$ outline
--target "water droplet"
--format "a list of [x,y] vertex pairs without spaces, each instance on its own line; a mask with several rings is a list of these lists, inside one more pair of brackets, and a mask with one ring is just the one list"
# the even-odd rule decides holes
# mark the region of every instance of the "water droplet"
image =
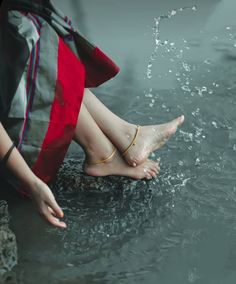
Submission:
[[211,61],[209,59],[205,59],[207,60],[204,60],[204,63],[209,65],[210,63],[211,65]]
[[[168,12],[168,13],[154,18],[154,19],[153,34],[155,45],[154,49],[150,57],[147,68],[146,73],[146,78],[151,80],[152,76],[152,70],[153,66],[152,62],[156,60],[158,53],[159,47],[161,46],[165,46],[165,52],[171,53],[170,52],[174,49],[175,43],[173,42],[169,43],[169,41],[167,40],[162,41],[160,37],[160,25],[162,20],[170,19],[172,17],[178,14],[178,12],[181,12],[188,9],[192,9],[192,10],[196,11],[197,9],[196,5],[195,5],[191,7],[186,7],[172,10]],[[180,54],[176,55],[175,56],[180,59],[183,55],[183,50],[180,50]],[[189,49],[189,46],[184,48]],[[164,58],[164,55],[159,55]],[[173,62],[174,60],[175,59],[170,60]],[[170,74],[173,71],[169,71]],[[172,48],[170,50],[169,46],[170,47]],[[187,42],[186,40],[185,43]]]
[[199,279],[201,278],[197,275],[197,271],[195,267],[194,267],[192,271],[191,269],[188,273],[188,280],[190,283],[194,283],[195,282]]
[[195,162],[196,167],[197,166],[200,165],[200,159],[198,157]]
[[67,263],[67,266],[70,267],[74,267],[74,264],[70,263]]
[[220,85],[215,82],[211,83],[214,85],[212,86],[218,87],[220,87],[218,86]]
[[177,11],[176,10],[172,10],[170,14],[172,15],[170,16],[173,16],[177,14]]
[[212,125],[216,128],[218,128],[218,126],[216,122],[214,121],[212,121]]
[[162,104],[162,108],[166,109],[168,107],[164,104]]
[[191,70],[190,65],[185,62],[183,62],[182,65],[185,70],[185,71],[190,72]]
[[181,86],[181,89],[187,92],[191,92],[190,88],[186,85],[182,85],[184,86]]

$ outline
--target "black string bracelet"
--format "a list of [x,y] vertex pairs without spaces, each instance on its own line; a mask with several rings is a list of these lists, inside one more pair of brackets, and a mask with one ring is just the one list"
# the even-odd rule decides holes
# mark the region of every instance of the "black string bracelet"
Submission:
[[14,141],[12,145],[10,148],[3,158],[0,162],[0,171],[2,171],[5,167],[8,160],[11,154],[11,153],[13,150],[15,146]]

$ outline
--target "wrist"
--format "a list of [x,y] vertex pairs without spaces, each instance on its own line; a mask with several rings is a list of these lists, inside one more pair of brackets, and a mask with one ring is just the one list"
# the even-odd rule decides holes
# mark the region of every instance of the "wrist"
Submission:
[[23,186],[27,191],[29,193],[33,193],[31,192],[37,191],[39,180],[39,179],[36,175],[32,173],[32,175],[31,173],[29,177],[28,175],[28,178],[24,181],[23,182]]

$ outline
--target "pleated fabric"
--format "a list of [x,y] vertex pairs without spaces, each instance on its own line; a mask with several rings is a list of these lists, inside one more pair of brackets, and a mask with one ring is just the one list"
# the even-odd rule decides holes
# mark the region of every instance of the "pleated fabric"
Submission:
[[[116,75],[120,69],[110,58],[78,31],[74,29],[69,19],[56,7],[52,1],[42,0],[4,0],[0,12],[0,63],[0,119],[11,138],[27,163],[36,175],[49,185],[53,181],[64,158],[73,137],[83,97],[84,88],[99,86]],[[25,194],[18,181],[11,176],[7,178],[20,193]]]

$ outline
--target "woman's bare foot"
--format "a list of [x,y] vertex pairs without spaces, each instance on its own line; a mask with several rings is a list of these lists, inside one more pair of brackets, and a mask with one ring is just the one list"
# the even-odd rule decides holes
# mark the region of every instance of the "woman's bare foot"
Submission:
[[[177,129],[184,121],[184,116],[182,115],[177,118],[167,123],[158,125],[143,126],[140,130],[135,144],[131,147],[127,153],[123,156],[128,164],[134,167],[143,163],[147,159],[151,152],[157,150],[165,144],[171,136],[175,133]],[[126,141],[125,145],[129,145],[133,138],[135,134],[135,129],[136,128],[132,127],[125,136]]]
[[110,175],[123,176],[129,177],[135,179],[150,179],[155,178],[158,174],[160,170],[159,163],[151,160],[147,160],[143,163],[135,168],[128,165],[123,159],[118,152],[117,152],[115,156],[110,160],[105,163],[98,164],[94,164],[88,163],[88,160],[92,161],[90,160],[92,159],[86,159],[84,163],[84,171],[87,175],[94,176],[106,176]]

